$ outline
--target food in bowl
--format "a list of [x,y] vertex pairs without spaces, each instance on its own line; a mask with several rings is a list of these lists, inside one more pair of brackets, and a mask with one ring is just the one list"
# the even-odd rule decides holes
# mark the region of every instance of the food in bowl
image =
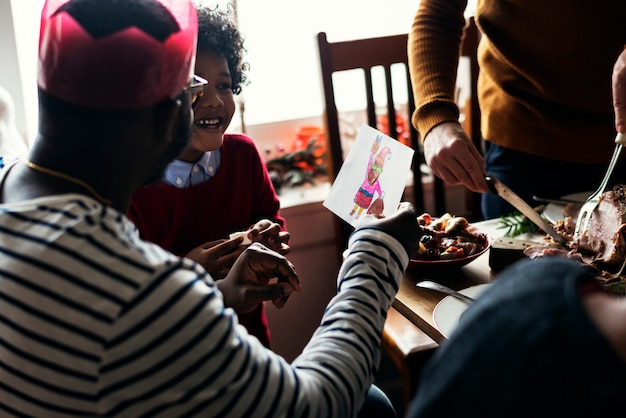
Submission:
[[488,240],[486,234],[480,232],[467,221],[466,218],[453,216],[447,213],[438,218],[433,217],[428,213],[424,213],[418,217],[418,222],[422,228],[422,234],[420,238],[418,252],[414,260],[435,261],[462,259],[482,252],[488,247]]

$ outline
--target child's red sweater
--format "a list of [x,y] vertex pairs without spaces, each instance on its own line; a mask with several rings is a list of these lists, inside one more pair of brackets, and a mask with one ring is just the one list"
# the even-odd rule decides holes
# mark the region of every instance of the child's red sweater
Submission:
[[[137,226],[143,239],[155,243],[177,255],[184,255],[192,249],[206,242],[228,237],[230,233],[246,229],[260,219],[267,218],[277,222],[284,228],[286,223],[279,213],[280,204],[261,155],[253,139],[248,136],[240,134],[226,134],[221,149],[221,164],[213,178],[200,184],[187,188],[178,188],[162,182],[138,189],[134,194],[128,216]],[[253,312],[239,316],[240,322],[265,345],[269,347],[270,341],[269,327],[262,303]]]

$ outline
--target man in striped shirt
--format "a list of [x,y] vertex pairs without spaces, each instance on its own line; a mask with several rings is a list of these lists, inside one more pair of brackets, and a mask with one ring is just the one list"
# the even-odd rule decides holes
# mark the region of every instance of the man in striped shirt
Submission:
[[294,268],[283,256],[256,243],[244,252],[223,281],[237,284],[238,292],[222,292],[202,267],[141,240],[134,225],[125,216],[133,190],[150,179],[161,177],[160,172],[185,144],[191,127],[190,103],[202,87],[203,80],[191,77],[195,56],[196,19],[194,6],[186,0],[47,0],[42,13],[39,58],[40,123],[38,136],[27,160],[8,163],[0,173],[0,412],[1,416],[118,416],[137,417],[226,416],[343,417],[356,416],[374,379],[380,355],[380,338],[385,318],[420,232],[413,207],[404,203],[395,215],[381,220],[368,219],[350,238],[350,249],[338,276],[338,290],[308,346],[291,364],[264,347],[238,324],[233,309],[289,295],[301,289]]

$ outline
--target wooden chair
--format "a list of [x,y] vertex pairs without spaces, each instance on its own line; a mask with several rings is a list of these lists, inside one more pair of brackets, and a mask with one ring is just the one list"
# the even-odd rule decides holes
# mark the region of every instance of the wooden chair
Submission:
[[[397,139],[396,115],[400,108],[394,101],[394,87],[391,66],[399,63],[405,67],[405,87],[408,100],[404,110],[404,120],[409,121],[414,108],[413,94],[408,70],[407,45],[408,34],[338,42],[328,42],[326,32],[320,32],[317,37],[325,102],[325,129],[327,140],[327,150],[329,158],[329,175],[331,182],[336,178],[345,157],[341,138],[339,114],[335,100],[335,91],[333,81],[333,74],[349,70],[362,70],[364,75],[364,84],[363,89],[367,104],[367,125],[382,130],[377,123],[379,109],[374,101],[373,68],[380,68],[384,70],[386,93],[386,103],[384,115],[388,125],[389,136]],[[413,178],[413,202],[418,212],[425,212],[424,185],[420,168],[423,158],[417,133],[408,122],[407,127],[410,132],[410,142],[415,152],[412,166]],[[434,213],[443,213],[445,207],[444,186],[440,179],[434,178]],[[343,220],[337,218],[337,244],[339,249],[345,248],[351,229]]]
[[[328,42],[326,32],[319,32],[317,37],[325,104],[325,128],[329,161],[329,177],[333,182],[339,172],[345,156],[342,144],[339,113],[336,103],[333,75],[347,70],[362,70],[364,77],[363,91],[366,98],[367,125],[382,130],[378,122],[380,109],[374,101],[373,69],[383,68],[384,72],[386,105],[383,119],[387,122],[389,135],[397,140],[396,114],[402,111],[410,136],[410,143],[415,152],[412,167],[413,184],[412,189],[412,202],[420,213],[426,211],[426,201],[433,201],[431,211],[436,214],[446,213],[445,186],[437,176],[424,176],[421,169],[424,159],[422,148],[417,132],[410,122],[415,107],[408,67],[407,44],[408,34],[404,34],[373,38],[336,42]],[[472,17],[466,27],[460,55],[469,58],[470,64],[471,93],[469,103],[469,108],[465,109],[466,119],[464,124],[474,144],[481,150],[482,140],[480,132],[480,111],[476,94],[478,67],[476,56],[479,33]],[[398,87],[406,89],[407,103],[397,105],[394,100],[394,92],[398,86],[394,82],[391,68],[394,64],[401,66],[405,69],[405,83]],[[465,215],[472,221],[480,219],[480,194],[467,191],[465,206],[469,209]],[[337,244],[339,249],[344,248],[351,230],[350,226],[337,218]],[[432,191],[430,196],[426,196],[427,190]]]

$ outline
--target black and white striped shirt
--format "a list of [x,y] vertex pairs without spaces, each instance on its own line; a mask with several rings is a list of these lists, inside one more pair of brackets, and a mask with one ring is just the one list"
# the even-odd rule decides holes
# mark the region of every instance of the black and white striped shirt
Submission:
[[338,291],[325,312],[322,323],[301,355],[290,364],[264,347],[239,324],[233,311],[225,307],[220,293],[204,269],[189,260],[177,257],[140,239],[133,224],[124,215],[85,196],[71,194],[42,198],[0,206],[0,415],[49,417],[94,416],[161,417],[198,416],[271,417],[343,417],[355,415],[374,377],[379,359],[380,338],[386,314],[409,258],[399,241],[376,229],[361,229],[351,236],[351,250],[339,272]]

